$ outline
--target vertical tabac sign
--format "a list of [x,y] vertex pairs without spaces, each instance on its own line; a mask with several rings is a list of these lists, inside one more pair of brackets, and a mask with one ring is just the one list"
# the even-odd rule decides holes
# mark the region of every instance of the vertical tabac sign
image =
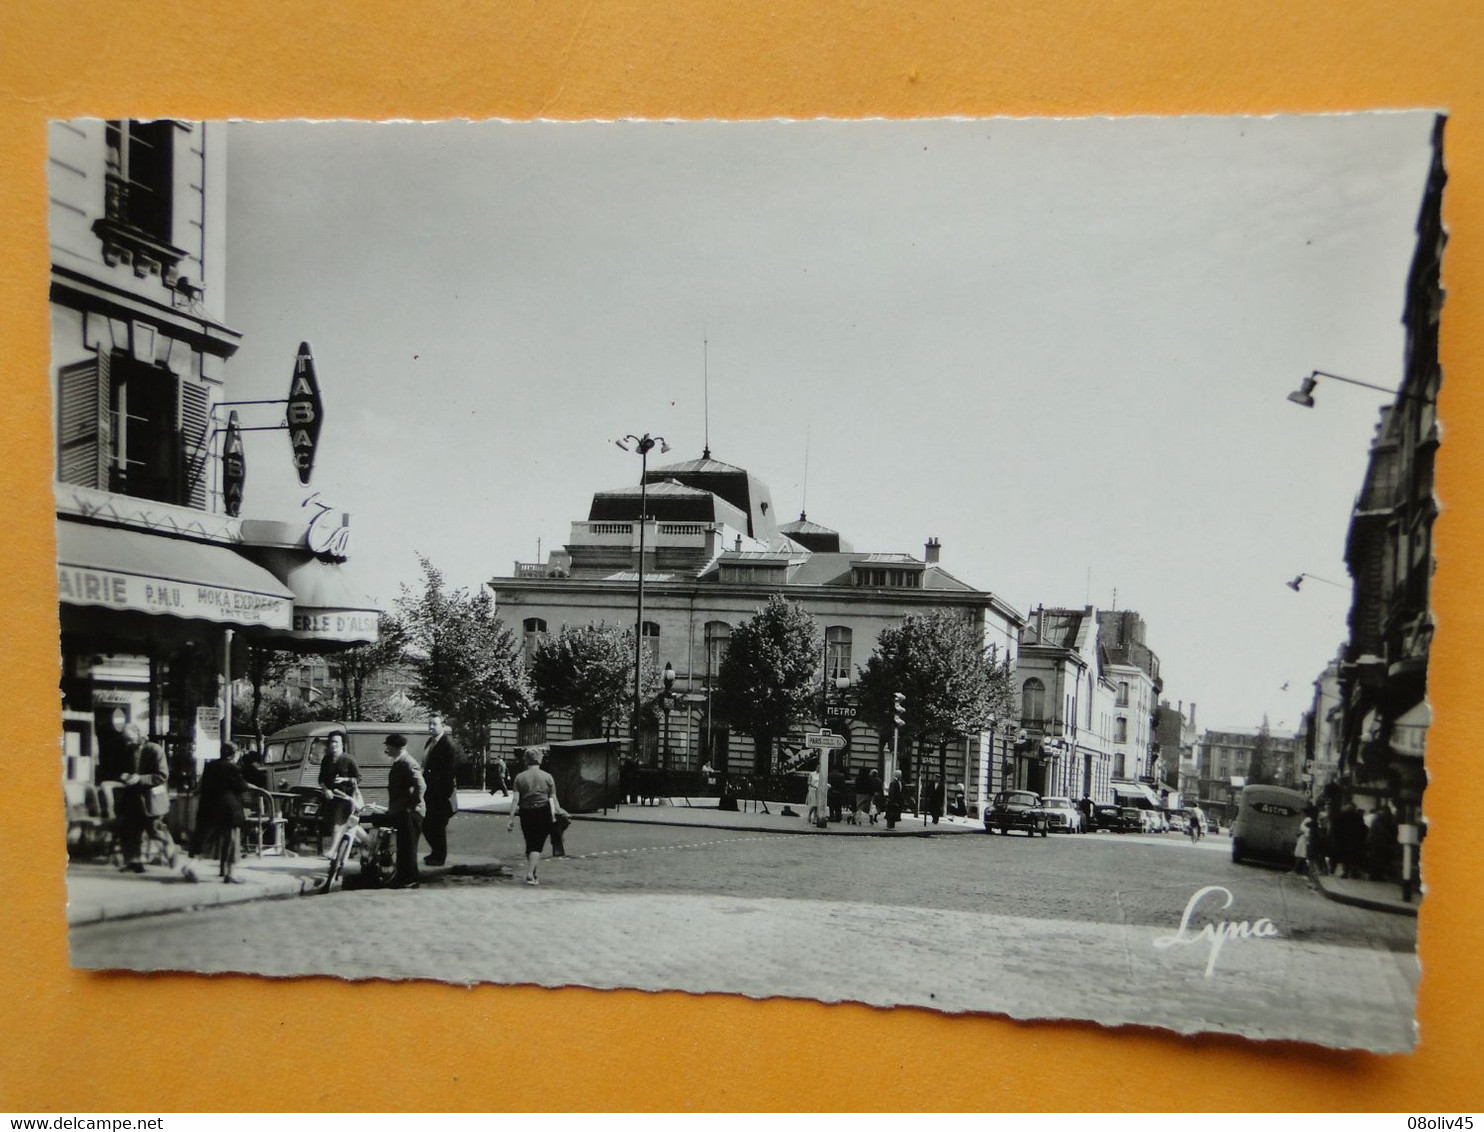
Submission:
[[224,505],[227,515],[237,517],[240,513],[245,482],[245,458],[241,433],[237,414],[234,409],[229,415],[222,452],[222,489]]
[[293,458],[302,485],[309,485],[322,421],[322,404],[316,378],[311,351],[307,342],[302,342],[299,348],[287,403],[287,423],[293,451]]

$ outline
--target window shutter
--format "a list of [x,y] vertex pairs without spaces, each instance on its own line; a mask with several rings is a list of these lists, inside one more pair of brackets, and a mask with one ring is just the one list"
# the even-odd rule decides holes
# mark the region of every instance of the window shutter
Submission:
[[203,510],[207,509],[208,487],[207,465],[209,454],[207,443],[210,423],[210,394],[206,386],[190,380],[181,380],[179,414],[181,447],[185,486],[182,502],[188,506]]
[[58,478],[63,482],[96,489],[106,489],[108,481],[106,461],[110,448],[109,395],[110,360],[107,353],[101,353],[95,359],[62,368],[59,373]]

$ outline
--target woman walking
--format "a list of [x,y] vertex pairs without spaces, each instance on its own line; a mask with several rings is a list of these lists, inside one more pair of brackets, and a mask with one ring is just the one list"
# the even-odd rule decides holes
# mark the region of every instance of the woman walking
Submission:
[[219,862],[219,876],[223,883],[243,883],[233,873],[239,854],[239,838],[245,815],[244,796],[251,788],[238,764],[236,744],[223,742],[219,758],[207,764],[202,773],[199,786],[199,804],[195,850],[199,854],[215,848]]
[[530,886],[540,885],[537,872],[546,841],[552,832],[557,803],[554,778],[540,767],[540,753],[529,748],[524,751],[525,768],[513,779],[509,831],[514,829],[517,812],[524,836],[527,865],[525,883]]

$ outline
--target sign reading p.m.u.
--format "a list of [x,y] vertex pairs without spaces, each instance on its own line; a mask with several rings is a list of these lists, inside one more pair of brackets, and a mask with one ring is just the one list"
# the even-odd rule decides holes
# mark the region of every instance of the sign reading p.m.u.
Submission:
[[287,405],[287,423],[295,464],[302,485],[309,485],[323,417],[322,404],[309,343],[301,342],[296,359]]

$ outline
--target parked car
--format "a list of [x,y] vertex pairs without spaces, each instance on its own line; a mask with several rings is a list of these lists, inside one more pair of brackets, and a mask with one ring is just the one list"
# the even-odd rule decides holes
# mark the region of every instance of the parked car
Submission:
[[1186,815],[1182,812],[1170,812],[1167,816],[1167,820],[1171,830],[1182,834],[1188,832],[1188,820]]
[[[1094,827],[1099,831],[1122,833],[1140,830],[1141,826],[1135,809],[1121,807],[1111,804],[1094,805]],[[1130,812],[1133,816],[1131,825],[1129,817]]]
[[1042,801],[1042,806],[1046,812],[1049,830],[1064,833],[1077,833],[1084,832],[1082,815],[1070,798],[1062,796],[1047,796]]
[[998,793],[983,818],[986,832],[997,831],[1007,835],[1011,829],[1019,829],[1031,836],[1039,835],[1044,838],[1048,831],[1048,815],[1042,804],[1041,795],[1031,791],[1012,790]]

